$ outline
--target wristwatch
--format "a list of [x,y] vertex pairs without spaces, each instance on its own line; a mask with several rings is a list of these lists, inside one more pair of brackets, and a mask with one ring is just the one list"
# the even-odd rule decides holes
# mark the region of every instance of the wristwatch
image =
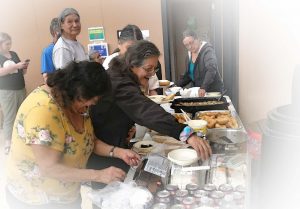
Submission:
[[113,157],[114,156],[114,152],[115,146],[113,146],[110,151],[109,154],[110,157]]

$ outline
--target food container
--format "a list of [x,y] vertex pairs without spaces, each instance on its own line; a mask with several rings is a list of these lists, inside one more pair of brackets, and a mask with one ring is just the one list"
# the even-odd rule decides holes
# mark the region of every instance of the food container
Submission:
[[190,120],[187,122],[190,127],[194,129],[193,130],[197,132],[197,135],[201,137],[202,136],[206,135],[207,131],[207,121],[203,120]]
[[243,126],[238,116],[235,111],[221,110],[213,110],[209,111],[200,111],[195,113],[195,115],[194,119],[201,119],[207,121],[207,128],[210,129],[220,128],[225,129],[229,129],[227,128],[234,129],[241,129],[244,127]]
[[236,129],[209,129],[206,135],[207,140],[209,141],[212,149],[213,153],[239,153],[246,152],[246,149],[248,137],[246,132],[242,130]]
[[172,151],[168,153],[168,159],[172,162],[178,165],[183,166],[187,166],[192,164],[196,162],[199,158],[196,151],[193,149],[186,148],[184,149],[177,149]]
[[153,209],[168,209],[168,204],[162,203],[157,203],[153,205],[152,208]]
[[185,197],[182,202],[183,206],[184,204],[185,209],[192,209],[195,203],[195,201],[194,197],[188,196],[190,197]]
[[181,109],[185,111],[186,112],[194,114],[199,111],[212,110],[228,110],[229,103],[227,102],[226,98],[222,98],[219,103],[217,98],[212,98],[199,97],[195,98],[178,98],[173,100],[172,103],[171,107],[176,111],[174,112],[181,112]]
[[228,184],[222,184],[219,186],[219,190],[223,192],[224,194],[228,194],[232,192],[233,192],[233,188],[232,185]]
[[175,203],[181,204],[184,198],[188,196],[188,191],[186,190],[177,190],[175,196]]
[[218,207],[220,205],[221,199],[225,196],[223,192],[221,191],[213,191],[210,195],[211,198],[213,199],[215,207]]
[[197,191],[199,188],[200,187],[196,184],[194,184],[190,183],[192,184],[187,184],[186,186],[186,190],[188,190],[189,194],[192,195],[196,192],[194,191]]
[[162,86],[169,86],[170,85],[170,81],[168,80],[159,80],[159,85]]
[[200,202],[202,197],[207,196],[205,197],[209,196],[210,193],[208,191],[202,190],[196,190],[193,195],[194,195],[194,196],[196,203],[196,204],[200,205]]
[[170,192],[166,190],[162,190],[162,191],[157,192],[156,197],[156,202],[161,203],[169,204],[171,200],[170,196]]

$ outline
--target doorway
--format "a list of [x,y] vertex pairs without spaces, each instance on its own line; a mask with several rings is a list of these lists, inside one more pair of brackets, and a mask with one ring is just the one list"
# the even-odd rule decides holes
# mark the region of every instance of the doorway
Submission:
[[224,85],[227,90],[227,94],[231,99],[237,111],[238,111],[238,0],[209,0],[162,0],[162,7],[163,32],[164,44],[164,54],[166,74],[166,78],[173,81],[177,81],[185,72],[185,59],[187,52],[182,42],[182,34],[185,29],[191,28],[197,31],[202,39],[212,44],[215,50],[217,58],[219,71],[223,79]]

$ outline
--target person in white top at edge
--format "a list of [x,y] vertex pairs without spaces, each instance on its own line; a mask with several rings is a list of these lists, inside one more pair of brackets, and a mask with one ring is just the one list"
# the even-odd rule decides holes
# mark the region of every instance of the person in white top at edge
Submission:
[[58,18],[61,30],[61,36],[56,43],[53,50],[53,62],[56,69],[60,69],[65,67],[69,62],[73,61],[77,62],[89,59],[85,51],[83,46],[77,41],[77,36],[81,33],[81,28],[80,15],[75,9],[71,8],[65,8],[60,14]]
[[[139,27],[138,26],[129,24],[122,29],[118,40],[118,49],[113,53],[107,57],[106,58],[103,63],[103,67],[107,70],[109,68],[109,64],[111,60],[115,57],[119,56],[123,56],[127,50],[128,47],[132,45],[135,41],[142,40],[143,40],[143,36],[141,31]],[[145,89],[145,94],[150,95],[157,95],[157,93],[156,89],[159,88],[159,83],[156,74],[153,74],[155,75],[151,77],[148,82],[149,83],[148,88],[149,89]]]

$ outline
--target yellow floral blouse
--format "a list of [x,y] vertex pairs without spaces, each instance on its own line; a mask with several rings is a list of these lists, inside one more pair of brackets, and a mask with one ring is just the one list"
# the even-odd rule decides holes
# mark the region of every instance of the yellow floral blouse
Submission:
[[7,188],[17,199],[30,204],[45,204],[50,202],[59,203],[70,203],[74,201],[79,197],[80,189],[80,183],[72,182],[66,182],[51,178],[41,176],[40,171],[30,145],[37,144],[49,147],[62,153],[62,162],[65,166],[80,168],[85,168],[88,159],[94,147],[94,136],[91,121],[89,117],[85,117],[84,124],[84,133],[77,133],[62,111],[49,94],[42,87],[38,87],[27,97],[21,106],[16,117],[13,129],[11,151],[8,158],[7,167]]

